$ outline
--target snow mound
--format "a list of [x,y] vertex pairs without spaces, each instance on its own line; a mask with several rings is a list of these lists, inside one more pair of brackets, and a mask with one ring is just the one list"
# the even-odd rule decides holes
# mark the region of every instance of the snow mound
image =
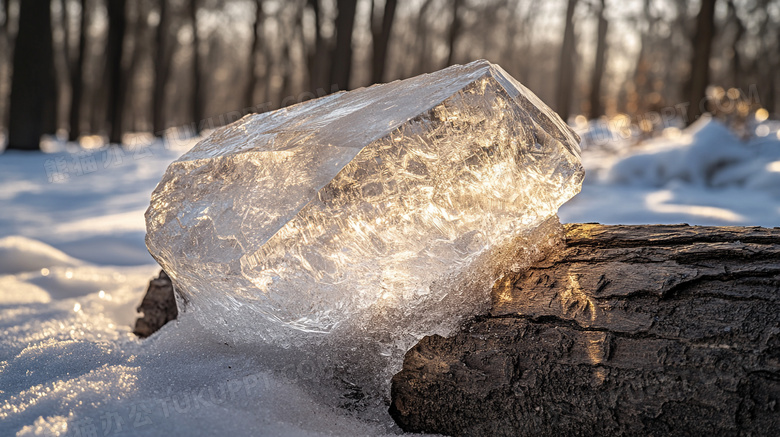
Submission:
[[[734,171],[735,166],[755,171],[756,161],[761,156],[747,144],[739,139],[722,123],[709,117],[703,117],[684,131],[681,137],[673,140],[665,139],[650,141],[613,165],[607,176],[610,182],[616,183],[658,187],[662,187],[672,181],[676,181],[698,186],[723,186],[743,182],[748,173]],[[729,173],[739,177],[728,177]]]
[[0,274],[12,274],[40,270],[44,268],[59,266],[66,266],[70,267],[82,265],[81,261],[71,257],[59,250],[42,242],[21,236],[11,236],[0,239]]

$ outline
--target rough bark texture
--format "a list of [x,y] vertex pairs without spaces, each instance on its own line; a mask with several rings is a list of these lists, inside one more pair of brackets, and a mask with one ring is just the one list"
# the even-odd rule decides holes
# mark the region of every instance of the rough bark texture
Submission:
[[780,229],[671,226],[611,226],[576,224],[567,226],[561,247],[527,271],[508,279],[494,288],[492,312],[472,322],[454,337],[427,336],[406,354],[403,370],[393,378],[391,414],[404,430],[466,435],[776,435],[780,422]]
[[158,278],[150,280],[149,286],[140,306],[136,310],[143,313],[143,317],[137,319],[134,332],[137,336],[144,338],[149,336],[158,330],[168,322],[177,318],[178,312],[171,280],[165,272],[161,270]]

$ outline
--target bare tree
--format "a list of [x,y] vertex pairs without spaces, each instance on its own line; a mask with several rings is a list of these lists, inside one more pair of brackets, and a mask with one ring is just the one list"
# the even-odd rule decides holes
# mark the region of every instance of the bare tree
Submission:
[[746,27],[738,15],[736,6],[734,0],[728,0],[728,21],[733,22],[735,29],[733,38],[731,41],[732,59],[730,64],[731,68],[730,74],[731,78],[732,86],[736,87],[740,87],[741,63],[741,56],[739,48],[740,42],[746,31]]
[[448,35],[448,56],[446,62],[447,66],[454,64],[455,46],[459,34],[460,34],[462,25],[460,15],[460,10],[462,6],[462,0],[452,0],[452,19]]
[[397,4],[397,0],[385,0],[384,8],[381,19],[381,25],[378,24],[373,12],[376,1],[372,0],[372,44],[373,48],[372,59],[372,83],[379,83],[383,81],[388,47]]
[[317,89],[326,87],[328,79],[328,57],[330,50],[322,32],[323,21],[322,12],[320,5],[319,0],[307,0],[307,7],[311,7],[314,18],[314,33],[315,38],[313,50],[307,55],[307,59],[310,91],[314,92]]
[[193,100],[192,107],[192,117],[197,134],[201,133],[201,122],[204,118],[205,103],[201,84],[202,76],[201,78],[200,45],[200,41],[198,31],[198,24],[197,15],[198,7],[197,0],[190,0],[188,12],[192,28],[192,65],[193,83],[192,96]]
[[[143,1],[132,2],[134,14],[132,22],[134,28],[127,34],[131,34],[133,43],[128,57],[129,62],[125,69],[125,95],[128,102],[128,107],[132,122],[132,130],[138,131],[144,129],[139,127],[138,119],[140,118],[136,107],[133,103],[133,97],[136,94],[129,92],[135,84],[139,72],[143,57],[148,53],[146,38],[147,22],[146,18],[148,13],[147,3]],[[145,115],[147,112],[145,109],[141,112]]]
[[154,66],[155,73],[154,86],[152,101],[153,125],[153,133],[160,137],[167,126],[165,110],[166,95],[166,91],[170,69],[170,50],[168,42],[168,30],[170,18],[168,8],[168,0],[159,0],[159,20],[156,32],[156,50]]
[[10,0],[3,0],[3,8],[4,16],[3,27],[0,29],[3,33],[5,38],[10,38],[10,27],[9,23],[10,17]]
[[53,48],[51,21],[50,0],[24,0],[19,3],[19,21],[13,58],[13,73],[11,85],[8,149],[35,150],[40,149],[40,140],[48,125],[53,124],[56,106],[56,83],[54,75]]
[[81,132],[81,106],[83,90],[83,77],[87,36],[87,31],[89,16],[89,7],[88,0],[80,0],[81,9],[80,13],[79,36],[78,47],[76,57],[72,63],[72,68],[70,76],[71,82],[71,98],[69,114],[69,141],[77,141]]
[[122,144],[123,126],[123,121],[127,84],[126,72],[122,65],[124,49],[124,42],[126,31],[126,0],[109,0],[107,4],[108,20],[108,39],[106,49],[106,69],[104,77],[109,85],[109,90],[106,115],[110,126],[109,137],[109,143]]
[[255,93],[257,85],[257,65],[259,64],[260,50],[260,46],[262,38],[264,16],[263,7],[263,0],[255,0],[255,16],[253,24],[253,34],[248,65],[248,78],[247,87],[245,93],[245,97],[244,108],[252,107],[255,103]]
[[589,114],[592,119],[602,114],[603,109],[601,103],[601,84],[605,69],[606,47],[606,40],[608,24],[604,14],[605,8],[605,0],[600,0],[597,13],[598,19],[596,52],[593,73],[591,79]]
[[426,22],[429,10],[433,4],[432,0],[425,0],[420,9],[417,18],[415,33],[416,36],[419,41],[419,50],[417,53],[417,58],[415,62],[416,66],[414,70],[414,74],[420,74],[428,71],[428,62],[429,58],[428,43],[429,29]]
[[712,43],[715,35],[714,26],[715,0],[702,0],[701,7],[696,20],[697,26],[693,42],[693,57],[691,63],[691,71],[688,83],[689,93],[689,103],[686,122],[690,124],[695,122],[706,108],[701,107],[706,104],[706,89],[709,83],[709,67]]
[[332,61],[331,70],[331,84],[337,86],[339,90],[348,90],[351,75],[352,53],[353,55],[352,39],[355,17],[357,6],[357,0],[337,0],[338,13],[335,21],[336,35],[336,43],[331,56]]
[[573,15],[577,5],[577,0],[568,0],[565,23],[564,36],[560,54],[559,68],[557,74],[557,88],[556,109],[561,118],[565,121],[569,118],[573,88],[573,80],[574,76],[573,66],[575,50],[574,29]]

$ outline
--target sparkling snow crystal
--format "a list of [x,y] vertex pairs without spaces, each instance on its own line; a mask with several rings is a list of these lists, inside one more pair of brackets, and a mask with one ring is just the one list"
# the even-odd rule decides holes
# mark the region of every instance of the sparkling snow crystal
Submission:
[[534,251],[520,242],[578,192],[583,178],[577,136],[546,105],[497,65],[480,61],[413,78],[332,95],[269,113],[252,115],[216,131],[171,165],[155,191],[147,215],[147,248],[174,280],[184,314],[192,313],[203,325],[236,341],[253,341],[284,346],[315,342],[331,337],[372,339],[380,356],[399,356],[423,334],[446,333],[472,312],[487,309],[491,284],[502,274]]

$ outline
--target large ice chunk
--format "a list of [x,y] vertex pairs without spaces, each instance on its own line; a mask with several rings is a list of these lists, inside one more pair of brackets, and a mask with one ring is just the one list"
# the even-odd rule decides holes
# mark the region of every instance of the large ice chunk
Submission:
[[339,332],[371,339],[386,346],[382,355],[401,353],[420,336],[450,330],[463,316],[488,306],[490,285],[517,260],[517,239],[527,235],[580,190],[583,173],[579,156],[579,138],[543,102],[499,67],[484,60],[413,78],[337,94],[265,114],[250,115],[213,133],[171,165],[154,192],[147,214],[147,248],[174,280],[183,311],[193,313],[203,324],[237,341],[258,340],[285,346]]

